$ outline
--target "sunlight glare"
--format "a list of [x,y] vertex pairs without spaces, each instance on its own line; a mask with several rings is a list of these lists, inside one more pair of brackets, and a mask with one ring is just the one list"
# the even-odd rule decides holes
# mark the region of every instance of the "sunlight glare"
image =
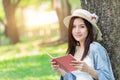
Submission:
[[58,22],[58,19],[55,11],[47,12],[43,11],[45,12],[37,11],[35,11],[31,9],[29,9],[25,11],[25,16],[26,26],[29,27],[38,26],[42,25],[49,24],[53,23]]

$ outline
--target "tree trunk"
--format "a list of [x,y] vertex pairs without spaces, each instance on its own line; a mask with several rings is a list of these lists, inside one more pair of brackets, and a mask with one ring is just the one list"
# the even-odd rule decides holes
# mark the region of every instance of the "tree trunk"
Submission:
[[67,37],[68,33],[67,31],[67,27],[65,27],[64,23],[63,25],[63,20],[66,16],[70,15],[71,11],[71,8],[69,3],[68,0],[53,0],[53,4],[54,8],[56,11],[58,17],[60,29],[60,34],[62,42],[63,41],[67,41]]
[[7,35],[10,39],[10,43],[13,44],[17,43],[18,41],[19,43],[19,38],[17,29],[16,24],[15,16],[16,4],[15,5],[12,3],[11,2],[13,1],[9,0],[3,0],[3,5],[6,17],[7,21],[7,25],[6,29],[7,31]]
[[98,25],[101,30],[103,34],[103,41],[101,41],[101,42],[105,48],[106,48],[108,52],[110,57],[113,70],[115,78],[115,80],[120,80],[120,0],[81,0],[81,5],[83,9],[86,9],[91,12],[95,12],[99,17]]

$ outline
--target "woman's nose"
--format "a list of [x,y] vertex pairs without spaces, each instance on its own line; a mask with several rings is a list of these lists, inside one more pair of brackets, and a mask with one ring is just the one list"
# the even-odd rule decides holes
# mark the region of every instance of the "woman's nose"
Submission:
[[75,32],[80,32],[80,30],[77,26],[75,29]]

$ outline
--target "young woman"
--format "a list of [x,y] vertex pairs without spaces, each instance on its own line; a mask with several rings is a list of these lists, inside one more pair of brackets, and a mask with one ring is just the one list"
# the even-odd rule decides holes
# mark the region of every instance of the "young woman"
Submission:
[[76,70],[71,72],[67,72],[63,69],[54,61],[52,61],[52,68],[57,71],[57,72],[61,74],[61,80],[94,80],[114,80],[114,78],[112,70],[110,61],[107,53],[104,47],[94,40],[100,40],[102,39],[101,35],[102,36],[101,32],[96,24],[97,20],[97,16],[94,14],[92,14],[86,10],[80,9],[76,9],[71,16],[67,16],[64,20],[64,24],[68,27],[68,45],[67,54],[72,54],[76,60],[77,61],[71,61],[71,63],[70,65],[78,69]]

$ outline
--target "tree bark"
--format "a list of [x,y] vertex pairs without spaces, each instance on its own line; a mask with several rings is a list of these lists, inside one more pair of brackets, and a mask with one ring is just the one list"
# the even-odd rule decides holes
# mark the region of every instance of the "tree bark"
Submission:
[[64,23],[63,25],[63,20],[66,16],[70,15],[71,11],[71,7],[68,1],[69,0],[53,0],[53,6],[56,11],[58,17],[60,29],[60,36],[62,41],[67,41],[68,37],[67,39],[68,32],[67,31],[67,27],[65,27]]
[[81,0],[81,5],[83,9],[87,9],[89,11],[93,13],[94,11],[99,17],[98,25],[101,30],[103,34],[103,41],[100,42],[107,50],[110,57],[113,70],[115,78],[115,80],[120,80],[120,0]]
[[3,0],[3,5],[6,17],[7,21],[6,29],[7,35],[10,39],[10,43],[13,44],[17,43],[18,41],[19,43],[19,37],[16,25],[15,15],[15,11],[18,3],[14,4],[13,4],[11,0]]

